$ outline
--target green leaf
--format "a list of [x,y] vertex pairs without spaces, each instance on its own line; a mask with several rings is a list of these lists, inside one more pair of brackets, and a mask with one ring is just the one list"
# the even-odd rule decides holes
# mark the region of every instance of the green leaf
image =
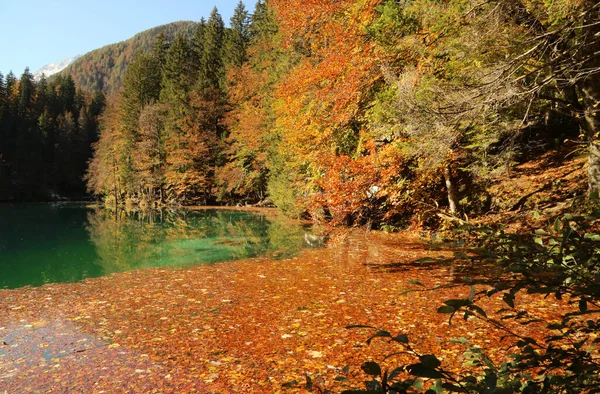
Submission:
[[473,300],[475,295],[475,287],[473,286],[471,286],[471,288],[468,300],[470,304]]
[[378,363],[372,362],[365,362],[361,367],[362,370],[367,374],[373,376],[380,376],[382,371],[381,372],[381,368]]
[[600,241],[600,234],[594,233],[586,233],[584,236],[585,239],[588,239],[592,241]]
[[486,313],[483,309],[476,305],[471,305],[470,307],[482,316],[486,318],[487,318],[487,314]]
[[284,388],[291,388],[297,386],[299,382],[297,380],[293,380],[282,384],[281,386]]
[[485,380],[486,384],[490,390],[494,390],[496,388],[497,384],[497,377],[495,373],[490,373],[485,376]]
[[561,220],[558,218],[556,218],[554,224],[554,229],[556,233],[560,233],[561,227]]
[[416,280],[410,279],[407,281],[412,284],[424,287],[425,285],[421,282]]
[[344,382],[349,382],[349,381],[346,377],[342,376],[338,376],[334,378],[335,381]]
[[373,339],[378,337],[391,338],[391,334],[387,331],[378,331],[378,332],[369,338],[366,342],[368,344],[370,344]]
[[423,381],[420,379],[415,379],[412,384],[412,388],[413,387],[418,390],[423,390]]
[[376,329],[376,327],[365,325],[349,325],[344,328],[348,329],[363,328]]
[[404,370],[403,368],[398,367],[391,371],[388,377],[388,380],[391,381],[393,380],[401,374]]
[[504,293],[503,298],[503,300],[506,304],[512,308],[516,307],[515,306],[514,302],[515,298],[514,294],[510,293]]
[[441,363],[438,358],[434,355],[424,355],[419,357],[420,360],[423,365],[429,368],[435,369],[441,365]]
[[543,240],[540,238],[536,237],[535,239],[534,237],[534,241],[535,243],[540,245],[543,246],[544,244],[543,245]]
[[396,341],[395,342],[407,344],[409,343],[408,336],[404,334],[400,334],[392,338],[392,340]]
[[407,369],[411,375],[419,377],[428,378],[441,378],[442,374],[438,371],[434,369],[430,368],[426,366],[421,363],[416,364],[408,365]]
[[437,394],[443,394],[443,384],[441,379],[437,379],[435,383],[431,388]]
[[464,394],[465,390],[461,387],[450,383],[443,383],[442,386],[445,390],[447,390],[451,392],[463,392]]
[[456,310],[454,307],[445,305],[438,308],[437,312],[439,313],[446,314],[450,314],[455,312]]
[[543,229],[539,229],[535,230],[535,235],[537,235],[544,236],[549,234]]
[[451,306],[457,309],[458,309],[461,307],[469,305],[470,303],[469,299],[453,299],[445,301],[444,300],[444,304]]

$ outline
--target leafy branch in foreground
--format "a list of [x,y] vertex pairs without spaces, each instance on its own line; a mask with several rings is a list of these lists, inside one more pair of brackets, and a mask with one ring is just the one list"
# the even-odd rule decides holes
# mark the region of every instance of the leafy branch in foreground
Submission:
[[[565,215],[532,234],[507,234],[503,231],[480,227],[462,227],[466,235],[474,236],[480,246],[472,251],[473,261],[480,259],[493,260],[502,268],[503,275],[486,290],[477,292],[473,286],[468,298],[446,300],[436,312],[450,315],[450,323],[457,316],[477,318],[504,332],[506,338],[512,338],[516,350],[498,366],[486,354],[486,350],[469,344],[465,338],[447,340],[467,346],[465,353],[465,364],[460,371],[449,371],[434,354],[421,354],[410,344],[406,335],[393,336],[387,331],[367,326],[351,326],[347,328],[368,328],[377,331],[367,340],[368,344],[376,338],[388,339],[391,345],[401,346],[403,350],[389,355],[408,354],[419,360],[412,364],[400,366],[391,371],[383,370],[378,363],[370,361],[363,364],[362,370],[373,379],[366,382],[366,389],[345,390],[341,394],[364,393],[404,393],[413,392],[440,393],[444,392],[481,393],[600,393],[600,364],[596,347],[600,339],[596,336],[600,325],[599,311],[600,281],[600,234],[594,231],[597,225],[595,216]],[[547,324],[548,334],[541,340],[519,334],[510,329],[509,322],[526,325],[535,321],[536,308],[517,309],[516,296],[519,292],[554,297],[572,307],[560,311],[560,321]],[[476,304],[499,294],[507,307],[497,312],[506,312],[500,320],[490,318],[484,309]]]

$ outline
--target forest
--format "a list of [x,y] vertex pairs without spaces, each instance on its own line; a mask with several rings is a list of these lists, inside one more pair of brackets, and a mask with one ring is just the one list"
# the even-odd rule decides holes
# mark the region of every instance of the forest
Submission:
[[[436,326],[450,329],[453,320],[477,321],[496,330],[498,343],[512,337],[510,360],[495,364],[480,346],[472,346],[462,359],[469,368],[447,371],[442,348],[418,350],[405,333],[396,335],[383,326],[347,325],[348,329],[372,330],[365,343],[387,341],[384,348],[413,361],[394,369],[367,359],[360,370],[368,377],[364,389],[356,389],[357,374],[345,368],[325,384],[312,379],[304,370],[305,384],[295,378],[276,387],[329,393],[333,384],[347,385],[344,393],[471,392],[575,393],[600,391],[597,339],[600,304],[600,209],[600,3],[593,0],[314,0],[301,1],[259,0],[251,11],[240,1],[227,27],[216,7],[206,20],[155,33],[119,50],[122,69],[109,74],[93,55],[83,63],[87,77],[80,79],[76,67],[48,80],[34,81],[27,69],[19,79],[12,72],[0,77],[0,201],[79,199],[92,196],[108,206],[144,209],[205,205],[275,206],[288,217],[311,219],[316,222],[394,232],[407,229],[431,236],[428,252],[445,251],[442,257],[421,256],[410,240],[401,244],[417,259],[407,267],[398,262],[408,257],[388,256],[384,267],[370,266],[358,291],[364,299],[383,299],[399,285],[374,276],[392,271],[423,275],[409,279],[411,287],[397,297],[413,305],[436,303],[438,313],[450,317]],[[336,263],[321,267],[327,259],[313,260],[307,284],[320,274],[319,288],[347,306],[334,286],[349,274],[335,255]],[[426,269],[433,266],[451,270],[443,279],[452,282],[446,287]],[[422,287],[441,291],[450,299],[420,297]],[[379,308],[378,321],[386,321],[385,308],[401,308],[393,303]],[[291,303],[293,313],[309,313],[306,305]],[[458,296],[448,290],[468,286],[470,294]],[[302,302],[320,291],[300,295],[281,284]],[[543,328],[537,312],[554,319]],[[494,318],[479,305],[498,307]],[[447,340],[462,346],[470,341],[462,337]],[[321,359],[321,349],[307,351],[315,359]],[[352,352],[363,348],[341,340]],[[230,342],[244,343],[232,330]],[[332,327],[342,326],[343,312]],[[540,328],[528,334],[529,326]]]
[[86,93],[76,88],[73,78],[59,76],[50,81],[43,78],[39,81],[35,82],[32,75],[27,68],[19,79],[10,71],[5,78],[0,72],[0,201],[30,201],[63,200],[70,198],[86,198],[86,190],[82,178],[86,172],[87,162],[92,153],[92,144],[97,140],[100,115],[105,108],[105,98],[102,92]]
[[579,141],[590,152],[589,193],[598,194],[596,142],[598,91],[598,6],[589,2],[530,3],[517,1],[475,3],[467,1],[446,3],[381,1],[309,2],[295,7],[282,1],[259,2],[251,14],[240,3],[227,29],[215,8],[207,21],[202,20],[190,40],[180,35],[171,43],[158,40],[151,52],[139,53],[128,68],[120,94],[110,102],[102,119],[102,131],[87,173],[88,190],[109,200],[137,204],[273,204],[289,215],[339,223],[400,226],[429,220],[423,213],[431,206],[446,207],[451,214],[477,215],[491,208],[488,186],[539,145],[553,147],[567,140]]
[[338,224],[401,227],[408,224],[428,224],[430,207],[446,209],[450,214],[479,215],[491,209],[490,185],[538,147],[556,147],[572,140],[589,153],[589,190],[579,193],[597,195],[600,188],[600,152],[596,142],[600,102],[597,5],[586,1],[535,2],[514,1],[433,3],[426,1],[314,1],[296,6],[275,0],[259,1],[251,14],[240,1],[227,29],[216,8],[189,33],[180,33],[170,40],[160,31],[149,51],[146,37],[124,74],[121,90],[108,95],[105,111],[100,92],[74,88],[70,73],[48,81],[32,82],[27,70],[19,81],[10,73],[0,87],[3,162],[2,179],[4,199],[24,197],[32,199],[51,194],[80,196],[84,171],[88,191],[110,203],[149,206],[165,205],[250,204],[274,205],[292,217],[308,217]]
[[125,72],[136,51],[147,51],[151,49],[157,36],[162,34],[166,39],[171,40],[177,35],[191,36],[196,26],[196,22],[186,21],[179,21],[153,28],[137,34],[130,39],[94,50],[86,54],[61,72],[62,76],[71,76],[78,88],[90,92],[101,91],[108,96],[112,96],[121,89]]

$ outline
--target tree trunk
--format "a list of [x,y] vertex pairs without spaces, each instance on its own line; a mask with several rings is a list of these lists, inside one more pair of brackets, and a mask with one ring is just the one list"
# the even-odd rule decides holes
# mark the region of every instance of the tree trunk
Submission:
[[[452,178],[452,174],[450,165],[447,165],[444,170],[444,174],[445,182],[447,190],[449,206],[451,214],[456,215],[458,211],[458,199],[455,184]],[[600,160],[599,163],[600,165]]]
[[598,200],[600,196],[600,141],[592,141],[589,145],[588,170],[589,197],[594,200]]
[[585,132],[587,139],[589,148],[588,167],[588,172],[589,198],[597,200],[600,196],[600,139],[598,133],[600,133],[600,112],[597,108],[598,103],[600,103],[600,85],[594,80],[587,83],[581,87],[583,106],[583,117],[580,112],[578,119]]

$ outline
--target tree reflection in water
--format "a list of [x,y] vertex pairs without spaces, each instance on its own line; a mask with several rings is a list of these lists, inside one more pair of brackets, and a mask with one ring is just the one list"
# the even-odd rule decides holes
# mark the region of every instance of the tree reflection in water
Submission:
[[116,212],[103,209],[89,210],[87,230],[94,245],[105,274],[139,268],[167,266],[181,266],[217,262],[262,256],[273,258],[287,258],[293,256],[300,249],[308,247],[305,241],[305,234],[310,233],[310,228],[288,220],[276,220],[263,215],[244,211],[222,210],[170,210],[127,212],[123,210]]

